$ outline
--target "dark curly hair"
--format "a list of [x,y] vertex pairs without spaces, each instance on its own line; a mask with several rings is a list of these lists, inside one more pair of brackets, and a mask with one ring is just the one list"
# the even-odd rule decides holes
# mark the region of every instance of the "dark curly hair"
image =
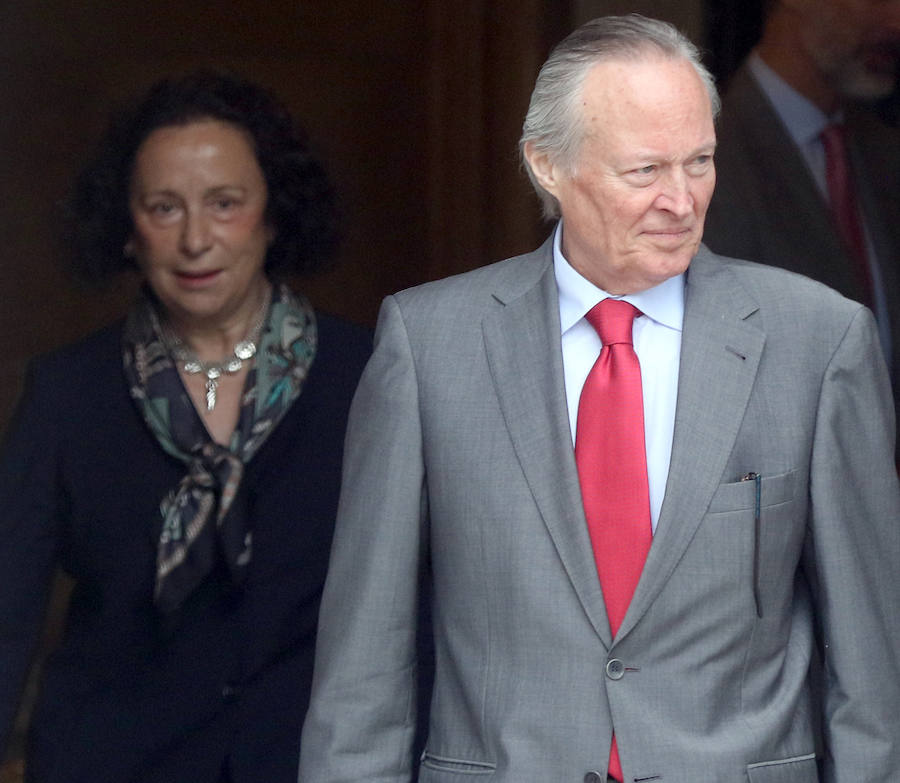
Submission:
[[322,165],[312,156],[304,133],[296,127],[284,106],[268,90],[234,75],[202,70],[174,79],[165,79],[155,84],[132,110],[113,116],[96,157],[79,175],[67,204],[67,237],[73,252],[72,264],[77,277],[88,282],[102,283],[135,264],[122,250],[134,231],[129,206],[129,188],[135,156],[143,141],[156,129],[207,119],[222,120],[245,130],[253,140],[256,156],[268,188],[267,218],[276,235],[268,250],[265,264],[266,272],[310,272],[320,270],[332,259],[337,243],[337,219],[333,192]]

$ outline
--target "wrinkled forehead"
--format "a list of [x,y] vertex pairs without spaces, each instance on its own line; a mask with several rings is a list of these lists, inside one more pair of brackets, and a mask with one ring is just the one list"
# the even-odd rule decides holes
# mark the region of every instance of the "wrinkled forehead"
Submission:
[[594,142],[593,153],[602,148],[611,154],[616,151],[633,153],[636,148],[653,150],[660,154],[677,157],[715,145],[715,130],[711,102],[704,84],[689,61],[667,58],[654,61],[612,61],[598,65],[585,81],[580,107],[582,144]]
[[596,63],[587,71],[581,85],[577,103],[583,122],[597,121],[602,118],[614,119],[627,112],[642,111],[653,113],[657,109],[662,112],[670,112],[679,108],[686,112],[713,115],[712,99],[705,84],[690,61],[682,58],[659,54],[640,58],[609,58]]

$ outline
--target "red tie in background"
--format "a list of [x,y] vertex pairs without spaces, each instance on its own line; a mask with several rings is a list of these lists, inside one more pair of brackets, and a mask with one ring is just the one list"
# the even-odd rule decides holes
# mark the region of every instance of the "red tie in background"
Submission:
[[851,176],[844,126],[837,124],[830,124],[822,131],[821,136],[826,158],[826,179],[832,213],[836,227],[852,259],[854,269],[862,294],[862,301],[870,306],[873,302],[873,291],[862,222]]
[[[580,397],[576,429],[575,454],[585,512],[595,560],[613,637],[619,629],[639,579],[652,539],[644,431],[643,402],[640,365],[632,343],[632,322],[641,312],[625,301],[604,299],[585,316],[599,334],[603,347],[587,378]],[[615,737],[613,737],[608,773],[619,780],[623,779]]]

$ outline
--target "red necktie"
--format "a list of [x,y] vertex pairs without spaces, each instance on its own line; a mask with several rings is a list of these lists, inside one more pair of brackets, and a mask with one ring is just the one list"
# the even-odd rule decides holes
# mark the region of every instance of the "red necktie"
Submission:
[[[632,343],[633,319],[641,313],[627,302],[605,298],[585,316],[599,334],[603,347],[588,376],[580,397],[576,429],[575,453],[584,507],[596,565],[612,631],[614,638],[625,615],[641,573],[652,539],[644,431],[643,403],[640,365]],[[616,742],[613,736],[608,773],[619,780],[623,779]]]
[[864,303],[871,305],[873,300],[871,276],[869,268],[864,232],[851,176],[844,126],[837,124],[830,124],[822,131],[821,136],[825,152],[826,164],[826,179],[832,213],[836,227],[852,259],[854,269],[862,294]]

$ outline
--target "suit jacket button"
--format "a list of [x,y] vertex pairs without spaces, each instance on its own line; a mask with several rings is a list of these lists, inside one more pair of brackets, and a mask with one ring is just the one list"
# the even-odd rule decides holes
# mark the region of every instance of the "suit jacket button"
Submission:
[[222,688],[222,697],[224,701],[229,702],[233,701],[237,698],[238,692],[238,688],[234,684],[226,683]]
[[590,771],[584,775],[584,783],[604,783],[603,779],[599,773],[595,771]]
[[619,659],[614,658],[609,660],[606,666],[606,672],[608,677],[613,680],[619,680],[625,675],[625,664]]

